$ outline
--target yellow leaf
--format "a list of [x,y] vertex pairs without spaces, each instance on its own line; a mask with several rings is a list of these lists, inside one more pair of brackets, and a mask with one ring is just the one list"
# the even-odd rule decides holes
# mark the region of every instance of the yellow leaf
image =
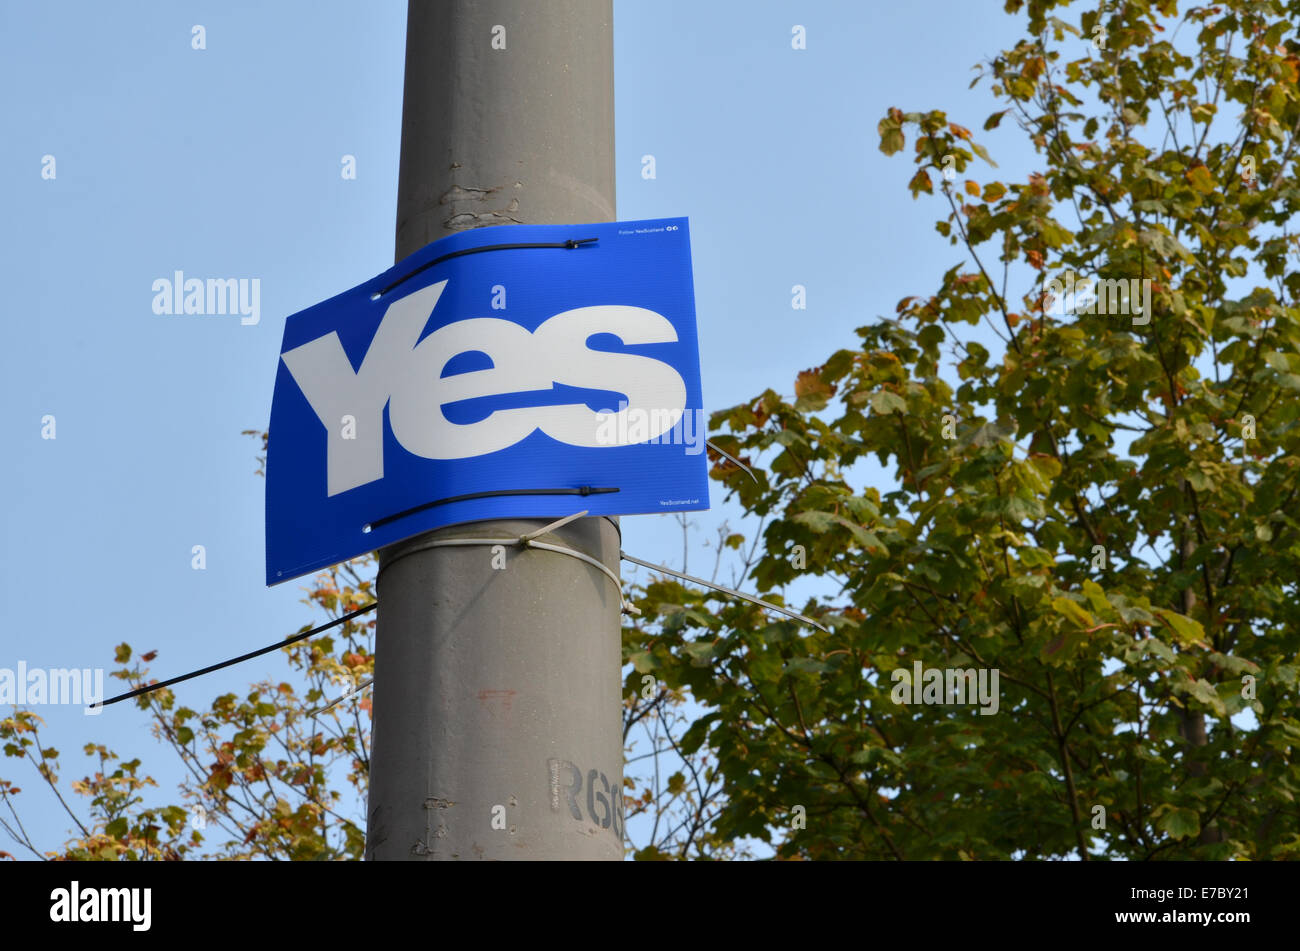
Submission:
[[1084,594],[1095,612],[1102,613],[1108,610],[1110,606],[1103,589],[1095,582],[1089,579],[1083,581],[1082,588]]
[[821,379],[820,374],[824,368],[819,366],[799,372],[795,382],[795,394],[797,398],[812,397],[821,400],[829,399],[835,392],[835,388]]
[[1057,597],[1052,600],[1051,604],[1054,610],[1078,626],[1085,629],[1094,627],[1096,623],[1092,616],[1075,602],[1065,597]]
[[1201,165],[1189,170],[1186,174],[1187,179],[1194,189],[1202,194],[1207,194],[1215,190],[1215,182],[1206,166]]
[[1184,643],[1190,644],[1204,638],[1204,629],[1200,623],[1170,610],[1156,609],[1154,612],[1160,619],[1174,634],[1176,639]]

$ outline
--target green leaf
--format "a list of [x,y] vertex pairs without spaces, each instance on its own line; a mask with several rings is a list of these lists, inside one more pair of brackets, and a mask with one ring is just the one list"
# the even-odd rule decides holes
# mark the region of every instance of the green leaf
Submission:
[[1215,190],[1216,185],[1206,165],[1200,165],[1188,171],[1186,177],[1196,191],[1202,194],[1209,194]]
[[812,658],[805,657],[793,660],[787,663],[786,667],[788,671],[803,672],[817,674],[821,674],[831,669],[830,665],[824,661],[816,660]]
[[710,725],[720,718],[720,714],[714,712],[705,715],[694,722],[686,731],[679,742],[679,748],[684,756],[694,755],[700,748],[706,738]]
[[1005,109],[992,113],[986,120],[983,126],[984,130],[991,130],[997,128],[1003,118],[1010,109]]
[[1064,597],[1052,598],[1051,605],[1054,610],[1080,628],[1093,628],[1097,623],[1091,615],[1071,599]]
[[1176,639],[1183,644],[1191,644],[1204,639],[1204,631],[1201,623],[1169,610],[1156,608],[1152,611],[1173,632]]
[[833,520],[847,529],[861,548],[870,553],[885,551],[885,547],[873,532],[841,516],[832,515]]
[[1210,708],[1219,716],[1227,716],[1225,705],[1212,684],[1203,679],[1199,679],[1187,686],[1187,693]]
[[1276,351],[1269,351],[1264,356],[1265,362],[1270,366],[1284,373],[1288,373],[1295,369],[1300,369],[1300,356],[1284,354]]
[[1033,547],[1019,548],[1019,556],[1022,563],[1028,568],[1049,567],[1056,564],[1051,554],[1039,548]]
[[880,151],[886,155],[895,154],[903,148],[905,143],[904,136],[897,121],[891,118],[881,119],[878,125],[878,132],[881,140],[879,146]]
[[717,645],[709,640],[700,642],[695,642],[684,645],[683,652],[690,657],[693,666],[709,666],[714,659]]
[[892,392],[881,390],[871,395],[870,404],[874,412],[879,415],[888,415],[895,412],[905,413],[907,409],[907,403],[903,398]]
[[1090,579],[1085,579],[1082,583],[1082,590],[1096,614],[1103,615],[1110,611],[1111,606],[1102,587]]
[[628,662],[632,664],[635,670],[640,673],[647,673],[653,670],[659,669],[662,665],[658,658],[653,655],[650,651],[641,651],[628,656]]
[[1198,836],[1201,829],[1199,816],[1194,810],[1183,808],[1169,808],[1156,824],[1158,828],[1175,839],[1181,839]]
[[794,514],[790,520],[807,527],[817,534],[825,533],[835,526],[837,520],[831,513],[816,511],[805,511]]
[[984,147],[972,141],[970,144],[971,148],[975,153],[992,167],[998,167],[996,162],[993,161]]

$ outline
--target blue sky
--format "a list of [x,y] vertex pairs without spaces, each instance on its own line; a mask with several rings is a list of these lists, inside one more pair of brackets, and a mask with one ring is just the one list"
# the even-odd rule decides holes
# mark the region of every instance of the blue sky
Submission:
[[[9,586],[0,667],[107,667],[117,642],[160,651],[153,673],[169,676],[269,643],[314,619],[297,583],[264,587],[263,482],[253,474],[255,445],[241,430],[266,428],[284,317],[368,279],[392,264],[406,5],[400,2],[48,3],[0,1],[0,266],[8,292],[0,435],[7,450],[0,474],[0,575]],[[950,119],[977,130],[995,106],[984,84],[970,91],[971,66],[1015,41],[1020,23],[995,2],[717,2],[615,0],[617,199],[620,219],[689,216],[706,409],[725,408],[771,388],[790,394],[797,373],[856,341],[853,331],[910,294],[927,293],[962,255],[932,231],[940,204],[909,196],[910,150],[889,160],[877,151],[876,123],[888,107],[948,110]],[[79,747],[92,740],[139,757],[171,800],[179,772],[136,709],[123,704],[91,719],[75,708],[45,707],[46,741],[63,751],[65,780],[84,774]],[[181,269],[189,276],[259,279],[261,320],[154,315],[152,283]],[[20,782],[27,829],[45,849],[63,843],[69,824],[27,769],[6,760],[0,774]],[[667,515],[624,518],[624,548],[639,557],[680,566],[681,530]],[[177,687],[178,701],[195,707],[285,669],[274,655]],[[1009,123],[981,137],[1001,169],[973,168],[980,181],[1019,179],[1035,160]],[[698,514],[692,569],[713,559],[699,544],[725,516],[745,531],[714,485],[714,510]],[[807,287],[807,311],[790,309],[794,284]],[[193,545],[206,547],[207,570],[191,569]],[[655,155],[657,178],[641,178],[641,156]],[[356,180],[340,176],[342,156],[356,156]],[[791,49],[793,25],[806,28],[807,49]],[[206,50],[190,48],[195,24],[206,30]],[[55,417],[57,439],[41,438],[45,416]],[[49,155],[56,177],[41,177]]]

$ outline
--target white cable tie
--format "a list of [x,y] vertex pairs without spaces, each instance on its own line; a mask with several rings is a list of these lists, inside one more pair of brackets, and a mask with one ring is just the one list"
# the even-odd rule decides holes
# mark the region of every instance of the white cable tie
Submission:
[[553,528],[586,514],[585,510],[567,517],[553,524],[528,535],[512,538],[466,538],[440,539],[426,543],[424,547],[442,547],[492,545],[497,545],[545,550],[568,555],[599,569],[609,577],[614,583],[620,599],[622,613],[636,615],[642,613],[635,605],[629,604],[623,596],[620,580],[616,574],[599,561],[581,552],[562,546],[531,540],[537,536]]
[[570,555],[602,571],[614,582],[619,595],[623,613],[632,614],[640,614],[639,609],[629,603],[623,598],[620,580],[616,574],[599,561],[581,552],[560,546],[539,542],[532,542],[529,547]]
[[575,520],[588,514],[588,510],[583,510],[578,512],[547,525],[535,531],[521,536],[521,540],[526,547],[531,540],[535,538],[555,530]]
[[[623,595],[620,577],[600,561],[574,549],[533,540],[538,537],[553,531],[588,514],[588,510],[583,510],[551,523],[533,532],[514,538],[465,538],[439,539],[427,543],[421,548],[494,545],[539,549],[567,555],[582,561],[603,572],[613,582],[621,603],[621,613],[631,615],[641,615],[639,608],[627,602]],[[358,694],[373,683],[372,677],[352,690],[328,704],[308,714],[313,718],[329,710],[354,694]]]
[[679,572],[661,565],[656,565],[628,555],[624,552],[620,552],[621,558],[651,569],[664,572],[679,578],[724,592],[780,613],[792,618],[800,620],[825,632],[829,633],[828,629],[819,623],[802,615],[745,593],[693,576]]

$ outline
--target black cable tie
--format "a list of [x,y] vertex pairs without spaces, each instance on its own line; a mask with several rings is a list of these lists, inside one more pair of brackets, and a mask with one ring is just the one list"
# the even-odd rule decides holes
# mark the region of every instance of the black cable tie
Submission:
[[600,239],[594,238],[571,239],[561,242],[508,243],[464,249],[447,253],[421,265],[397,280],[371,295],[371,300],[377,300],[406,281],[444,261],[466,255],[489,251],[540,248],[576,249],[586,244],[596,242]]
[[363,527],[363,533],[367,533],[374,529],[440,505],[491,497],[506,496],[561,495],[587,495],[615,493],[621,490],[617,487],[603,487],[583,486],[576,488],[542,489],[521,489],[497,490],[459,495],[424,503],[401,512],[374,520]]

